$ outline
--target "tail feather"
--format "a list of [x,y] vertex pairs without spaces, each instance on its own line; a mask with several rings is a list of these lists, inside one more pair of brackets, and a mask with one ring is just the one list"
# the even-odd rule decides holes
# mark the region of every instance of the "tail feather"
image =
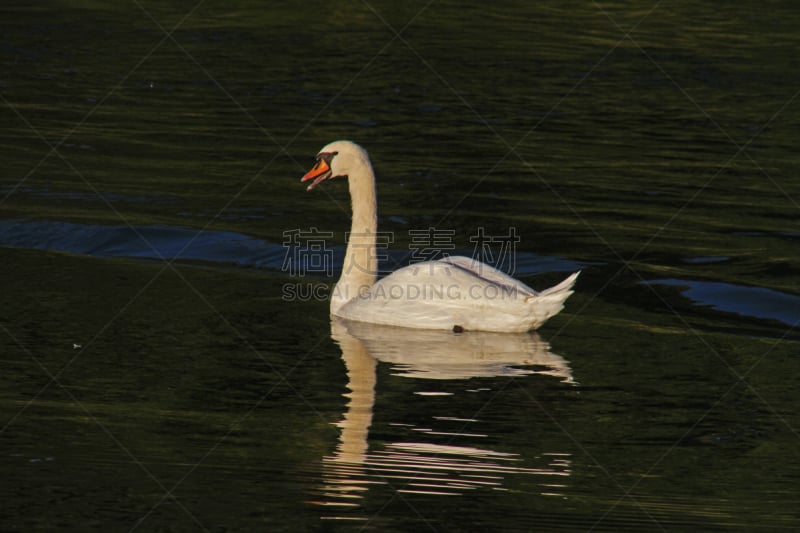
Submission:
[[531,327],[534,329],[551,317],[557,314],[563,309],[565,300],[574,292],[572,289],[580,272],[574,273],[560,283],[528,298],[527,301],[532,303],[534,310],[535,319]]
[[572,293],[571,289],[574,285],[578,277],[581,272],[579,271],[572,274],[560,283],[554,286],[544,290],[538,293],[537,297],[556,294],[568,291],[570,292],[563,298],[565,299]]

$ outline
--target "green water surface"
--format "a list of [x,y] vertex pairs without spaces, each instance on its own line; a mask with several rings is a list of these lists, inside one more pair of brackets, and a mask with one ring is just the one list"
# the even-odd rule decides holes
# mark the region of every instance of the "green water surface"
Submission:
[[[415,481],[373,465],[367,487],[345,508],[326,508],[326,465],[342,434],[337,424],[348,411],[348,374],[322,299],[287,301],[282,292],[288,282],[328,286],[332,279],[299,279],[284,271],[221,264],[96,257],[22,247],[0,247],[0,529],[100,531],[523,531],[796,530],[800,525],[798,310],[783,320],[758,317],[756,299],[726,311],[685,296],[680,284],[650,285],[644,281],[671,279],[768,289],[791,299],[800,295],[800,181],[797,176],[800,130],[800,71],[797,56],[800,12],[793,2],[359,2],[121,2],[52,1],[4,3],[0,10],[0,219],[122,226],[171,226],[236,232],[279,245],[291,229],[320,228],[341,245],[350,222],[346,187],[333,181],[308,194],[298,181],[321,146],[338,138],[354,139],[369,150],[378,178],[380,229],[394,234],[393,248],[410,248],[410,229],[446,228],[461,248],[478,232],[520,235],[519,251],[580,262],[585,268],[565,310],[538,333],[569,364],[574,384],[546,374],[433,380],[406,376],[389,362],[377,365],[368,441],[371,454],[422,441],[493,452],[494,462],[519,467],[492,478],[496,484],[444,496],[409,489]],[[523,279],[538,289],[565,277],[556,271]],[[426,353],[409,332],[409,351]],[[560,475],[541,473],[555,463]]]

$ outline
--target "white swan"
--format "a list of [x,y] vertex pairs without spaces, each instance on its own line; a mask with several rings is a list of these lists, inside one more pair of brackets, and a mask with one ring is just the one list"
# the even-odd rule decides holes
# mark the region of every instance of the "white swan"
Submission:
[[337,141],[327,145],[318,153],[314,167],[302,177],[301,182],[313,180],[306,189],[311,190],[324,180],[337,177],[348,177],[352,208],[352,224],[341,276],[331,296],[330,314],[355,321],[422,329],[474,330],[504,332],[523,332],[535,329],[562,309],[579,273],[574,273],[554,287],[538,292],[489,265],[461,256],[448,257],[440,260],[411,264],[398,270],[376,282],[377,265],[376,242],[377,219],[374,175],[367,151],[351,141]]

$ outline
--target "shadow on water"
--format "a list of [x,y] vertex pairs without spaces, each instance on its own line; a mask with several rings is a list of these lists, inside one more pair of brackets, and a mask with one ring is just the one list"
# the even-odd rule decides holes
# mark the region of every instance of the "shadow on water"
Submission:
[[125,257],[206,261],[275,269],[281,269],[285,252],[283,247],[233,232],[209,230],[205,231],[182,227],[156,226],[110,226],[72,223],[57,221],[12,221],[0,221],[0,245],[43,250],[61,251],[100,257]]
[[[332,275],[341,271],[345,248],[325,240],[327,234],[319,232],[317,241],[298,241],[288,234],[288,240],[283,244],[272,243],[235,232],[211,230],[201,230],[185,227],[151,225],[145,226],[110,226],[51,221],[0,220],[0,246],[58,251],[101,257],[126,257],[210,262],[285,271],[289,273],[327,274]],[[513,269],[517,274],[530,275],[545,272],[569,272],[585,268],[582,264],[557,257],[547,257],[525,252],[515,253]],[[381,272],[389,272],[402,265],[408,264],[411,257],[409,250],[388,249],[379,251],[380,267]],[[454,255],[470,255],[471,250],[448,250]]]
[[684,296],[688,298],[696,305],[709,307],[717,311],[736,314],[741,316],[762,319],[776,320],[791,326],[800,323],[800,296],[789,294],[775,290],[761,287],[752,287],[720,282],[694,281],[675,279],[661,279],[648,282],[650,284],[678,287]]

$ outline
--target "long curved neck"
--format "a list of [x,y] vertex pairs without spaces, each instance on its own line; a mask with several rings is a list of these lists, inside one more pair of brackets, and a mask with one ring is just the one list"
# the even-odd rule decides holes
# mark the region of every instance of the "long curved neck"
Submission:
[[376,198],[374,174],[369,160],[363,158],[348,175],[348,179],[352,208],[352,222],[341,276],[334,290],[331,300],[331,312],[335,315],[341,306],[362,294],[375,283],[377,272],[376,240],[377,220]]

